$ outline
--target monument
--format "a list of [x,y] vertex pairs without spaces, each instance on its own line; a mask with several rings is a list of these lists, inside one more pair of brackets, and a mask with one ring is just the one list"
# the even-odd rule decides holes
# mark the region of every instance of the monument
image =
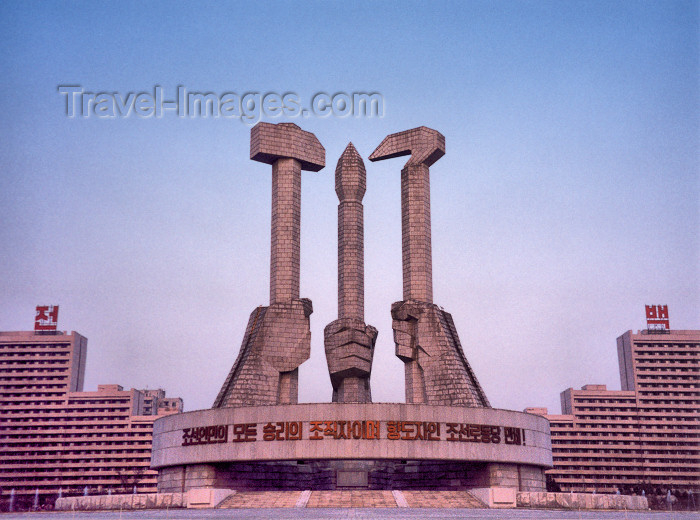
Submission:
[[370,377],[374,346],[377,338],[377,329],[364,323],[364,232],[362,199],[366,190],[366,172],[362,159],[351,142],[338,160],[335,176],[335,189],[340,201],[338,208],[338,319],[329,324],[324,331],[325,348],[333,390],[332,402],[371,402]]
[[373,161],[411,155],[401,172],[402,257],[403,275],[403,300],[392,304],[391,311],[397,355],[405,364],[406,390],[406,403],[412,403],[489,407],[488,401],[465,356],[451,315],[433,303],[432,278],[432,259],[429,167],[445,154],[445,137],[437,131],[424,127],[388,135],[369,158]]
[[362,200],[366,190],[366,170],[361,157],[351,142],[338,160],[334,183],[338,199],[338,319],[325,326],[324,341],[333,393],[330,403],[298,404],[298,367],[309,358],[311,301],[299,296],[301,171],[320,171],[325,165],[325,150],[315,136],[290,123],[262,123],[251,129],[251,159],[272,165],[270,305],[256,308],[250,316],[240,351],[211,409],[177,414],[160,419],[154,424],[152,467],[158,469],[158,492],[182,492],[199,488],[245,490],[296,489],[458,489],[509,488],[522,491],[545,491],[544,470],[553,465],[548,421],[540,416],[492,408],[466,358],[451,315],[433,303],[429,168],[445,153],[445,137],[437,131],[424,127],[388,135],[370,156],[370,162],[410,155],[401,172],[403,299],[390,306],[396,354],[405,364],[406,403],[372,403],[370,379],[377,330],[364,322],[364,232]]
[[283,123],[278,125],[260,123],[251,130],[251,159],[272,165],[270,303],[268,307],[260,306],[251,314],[238,358],[232,368],[214,403],[214,408],[253,405],[295,404],[298,400],[298,367],[310,357],[310,326],[309,317],[312,312],[312,301],[299,297],[300,259],[301,170],[317,172],[325,166],[325,150],[313,134],[303,131],[295,124]]

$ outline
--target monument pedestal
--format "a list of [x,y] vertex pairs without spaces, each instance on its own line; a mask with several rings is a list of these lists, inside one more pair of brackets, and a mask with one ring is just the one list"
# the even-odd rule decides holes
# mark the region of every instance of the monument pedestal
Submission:
[[545,491],[544,470],[552,466],[549,422],[541,416],[504,410],[418,404],[364,403],[319,403],[309,404],[224,408],[196,411],[164,417],[154,423],[152,467],[159,469],[158,492],[182,492],[197,488],[223,488],[240,490],[333,489],[470,489],[490,487],[508,487],[524,491]]

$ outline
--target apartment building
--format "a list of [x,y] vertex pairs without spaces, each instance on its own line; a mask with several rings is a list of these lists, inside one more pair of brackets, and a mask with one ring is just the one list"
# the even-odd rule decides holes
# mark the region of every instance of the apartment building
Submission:
[[140,391],[143,395],[144,399],[143,415],[166,415],[173,413],[181,412],[183,408],[183,402],[182,398],[166,397],[164,389],[145,389]]
[[561,393],[561,415],[550,415],[545,408],[527,408],[529,412],[544,415],[550,420],[554,468],[547,473],[566,491],[614,492],[642,486],[700,492],[700,330],[655,330],[649,329],[636,332],[628,331],[617,339],[617,347],[622,390],[608,390],[606,385],[586,385],[580,390],[568,389]]
[[82,392],[88,341],[77,332],[27,332],[0,332],[0,497],[6,501],[11,493],[18,502],[29,497],[41,503],[48,497],[54,498],[60,494],[156,492],[156,472],[149,470],[153,421],[163,414],[182,412],[182,399],[167,398],[163,390],[124,390],[120,385],[99,385],[97,391]]

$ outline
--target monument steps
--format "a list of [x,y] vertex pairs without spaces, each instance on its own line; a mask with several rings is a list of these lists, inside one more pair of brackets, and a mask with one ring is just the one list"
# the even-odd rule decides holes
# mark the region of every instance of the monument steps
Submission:
[[303,491],[246,491],[244,492],[236,492],[225,499],[217,506],[217,509],[263,508],[290,508],[295,507]]
[[449,490],[441,491],[434,491],[413,490],[409,491],[403,491],[402,493],[409,507],[414,508],[467,508],[471,509],[488,508],[483,502],[467,491],[453,491]]
[[217,509],[264,508],[292,508],[296,507],[319,508],[395,508],[399,507],[420,508],[486,508],[487,506],[468,491],[446,491],[424,490],[396,491],[359,489],[357,490],[288,491],[247,491],[235,492],[218,505]]

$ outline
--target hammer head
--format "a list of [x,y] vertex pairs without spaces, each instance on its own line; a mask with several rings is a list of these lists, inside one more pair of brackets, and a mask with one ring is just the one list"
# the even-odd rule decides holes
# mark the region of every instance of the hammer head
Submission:
[[260,122],[251,129],[250,159],[272,165],[276,160],[283,158],[290,158],[298,160],[301,164],[301,169],[316,172],[322,169],[325,165],[325,149],[314,134],[303,130],[294,123],[283,123],[275,124]]
[[368,158],[372,162],[408,155],[412,155],[407,164],[424,164],[429,167],[445,154],[445,137],[435,130],[423,126],[413,129],[388,135]]

